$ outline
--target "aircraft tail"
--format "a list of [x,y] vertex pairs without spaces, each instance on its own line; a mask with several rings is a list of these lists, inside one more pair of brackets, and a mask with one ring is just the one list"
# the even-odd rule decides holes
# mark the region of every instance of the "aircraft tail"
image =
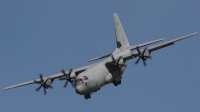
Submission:
[[122,51],[130,46],[129,42],[124,31],[123,27],[117,14],[115,13],[113,14],[114,18],[115,31],[116,35],[117,47],[120,51]]

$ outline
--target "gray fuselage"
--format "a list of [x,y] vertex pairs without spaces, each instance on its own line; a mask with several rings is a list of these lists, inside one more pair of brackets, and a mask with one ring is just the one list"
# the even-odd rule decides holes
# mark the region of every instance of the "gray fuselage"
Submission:
[[[116,81],[121,81],[123,72],[124,72],[125,68],[126,67],[121,67],[116,69],[111,72],[111,68],[112,70],[114,66],[106,66],[106,60],[103,61],[81,73],[76,77],[75,82],[75,89],[77,94],[84,95],[90,93],[95,92],[101,88],[103,86],[107,84],[111,83],[115,80]],[[130,50],[124,51],[125,52],[120,52],[117,50],[112,54],[119,55],[129,53],[130,53]],[[127,62],[124,62],[123,59],[119,61],[121,62],[119,63],[127,64]],[[119,71],[120,68],[120,73]]]

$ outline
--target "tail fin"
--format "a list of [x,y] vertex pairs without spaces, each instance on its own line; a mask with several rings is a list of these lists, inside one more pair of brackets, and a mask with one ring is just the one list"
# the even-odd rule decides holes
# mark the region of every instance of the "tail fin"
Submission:
[[114,18],[115,31],[116,35],[117,47],[120,51],[122,51],[130,46],[129,42],[123,29],[122,25],[118,16],[116,13],[113,14]]

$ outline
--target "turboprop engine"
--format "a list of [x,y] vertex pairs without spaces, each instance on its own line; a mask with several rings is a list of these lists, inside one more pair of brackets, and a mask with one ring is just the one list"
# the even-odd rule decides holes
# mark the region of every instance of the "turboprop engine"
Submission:
[[40,74],[40,81],[35,81],[33,82],[37,83],[41,85],[35,90],[38,91],[41,89],[42,86],[44,89],[44,94],[46,94],[46,89],[51,88],[52,89],[54,88],[50,85],[52,84],[54,80],[49,78],[48,77],[45,81],[43,78],[42,74]]
[[53,82],[53,80],[49,78],[45,81],[45,88],[49,88]]
[[143,52],[144,52],[143,57],[145,60],[149,58],[150,57],[150,53],[147,47]]
[[145,62],[148,58],[151,59],[153,58],[150,56],[150,52],[149,52],[148,48],[146,48],[143,50],[141,51],[143,52],[140,51],[138,47],[136,47],[136,48],[138,52],[138,58],[139,56],[138,60],[134,63],[137,64],[138,64],[138,63],[140,60],[141,58],[143,61],[144,66],[146,66],[146,62]]

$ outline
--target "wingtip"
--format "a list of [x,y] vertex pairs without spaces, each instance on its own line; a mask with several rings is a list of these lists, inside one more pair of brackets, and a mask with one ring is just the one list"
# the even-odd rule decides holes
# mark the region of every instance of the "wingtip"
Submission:
[[194,36],[198,34],[198,32],[196,32],[195,31]]

